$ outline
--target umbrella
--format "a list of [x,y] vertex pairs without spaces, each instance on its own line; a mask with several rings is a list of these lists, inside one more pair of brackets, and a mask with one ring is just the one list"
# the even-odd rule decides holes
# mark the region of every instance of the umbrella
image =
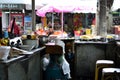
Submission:
[[54,4],[49,4],[39,9],[37,9],[36,13],[38,16],[45,17],[45,14],[48,12],[55,12],[59,13],[64,12],[72,12],[74,9],[74,7],[69,5],[70,6],[66,5],[61,4],[63,5],[58,4],[60,5],[56,4],[52,5]]
[[[69,12],[70,11],[73,12],[86,13],[96,13],[97,5],[97,0],[52,0],[49,2],[50,1],[45,2],[45,0],[41,0],[41,3],[42,1],[44,5],[45,4],[49,6],[53,6],[55,8],[60,9],[56,11],[58,12],[60,11]],[[72,8],[73,10],[74,7],[74,10],[71,11],[71,9]]]
[[38,16],[45,17],[47,12],[53,12],[54,11],[52,7],[52,6],[47,5],[43,7],[42,8],[37,10],[36,13]]

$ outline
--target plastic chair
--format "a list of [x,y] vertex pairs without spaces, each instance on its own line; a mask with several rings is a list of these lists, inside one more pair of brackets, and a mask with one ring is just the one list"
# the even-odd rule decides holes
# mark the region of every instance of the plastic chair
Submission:
[[102,71],[102,80],[120,80],[120,68],[103,68]]
[[110,67],[114,67],[114,61],[110,60],[97,60],[96,62],[95,75],[95,80],[101,80],[102,71],[100,71],[104,68]]

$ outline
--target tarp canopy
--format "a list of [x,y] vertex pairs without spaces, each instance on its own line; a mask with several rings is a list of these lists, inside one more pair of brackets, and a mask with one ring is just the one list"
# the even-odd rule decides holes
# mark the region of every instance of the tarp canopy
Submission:
[[[84,5],[84,9],[85,7],[86,9],[85,13],[87,10],[91,11],[87,8],[89,7],[93,7],[91,8],[96,9],[97,1],[98,0],[35,0],[35,7],[36,9],[41,8],[41,6],[47,5],[48,4],[57,5],[61,4],[64,5],[62,4],[69,5],[73,5],[75,6],[78,5],[76,6],[80,5]],[[9,4],[26,4],[26,9],[31,9],[32,4],[32,0],[0,0],[0,4],[6,4],[4,3]]]
[[45,3],[48,4],[40,9],[37,9],[36,15],[37,14],[39,16],[46,16],[44,15],[48,12],[64,12],[79,13],[96,13],[97,5],[97,0],[73,0],[75,1],[71,0],[56,0],[58,1],[54,0],[55,1],[51,0],[54,2],[49,3]]
[[[84,9],[84,13],[85,12],[89,11],[87,12],[94,12],[95,14],[96,10],[97,0],[35,0],[35,5],[36,9],[42,8],[40,7],[48,4],[51,4],[56,5],[54,4],[58,5],[56,4],[60,5],[59,4],[71,5],[71,4],[75,6],[76,5],[86,5],[80,8]],[[0,4],[6,4],[4,3],[9,4],[26,4],[26,9],[31,9],[32,3],[32,1],[30,0],[0,0]],[[120,0],[114,0],[113,7],[112,5],[113,9],[111,10],[115,10],[119,8],[120,8],[120,5],[117,3],[120,3]],[[78,11],[76,10],[75,12],[79,12],[79,9]],[[90,10],[92,9],[92,11]],[[91,6],[91,9],[90,8]]]
[[55,12],[59,13],[64,12],[72,12],[74,9],[75,8],[71,6],[67,6],[59,5],[60,6],[56,5],[49,5],[49,4],[45,6],[40,9],[37,10],[36,13],[38,16],[45,17],[46,13],[49,12]]

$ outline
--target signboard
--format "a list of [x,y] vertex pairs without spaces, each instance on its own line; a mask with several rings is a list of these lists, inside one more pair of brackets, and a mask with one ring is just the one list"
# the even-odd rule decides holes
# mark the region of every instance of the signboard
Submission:
[[9,14],[11,15],[11,19],[13,19],[13,16],[16,20],[16,23],[20,25],[20,26],[24,26],[24,14],[20,13],[22,14],[14,13]]
[[23,4],[0,4],[0,9],[3,10],[9,9],[18,10],[16,9],[21,10],[25,8],[25,5]]
[[25,20],[24,23],[24,29],[27,30],[32,30],[32,18],[29,16],[25,16],[24,19]]

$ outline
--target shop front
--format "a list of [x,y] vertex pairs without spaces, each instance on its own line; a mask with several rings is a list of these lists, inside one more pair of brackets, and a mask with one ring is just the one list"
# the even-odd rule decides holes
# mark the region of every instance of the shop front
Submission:
[[7,27],[8,28],[9,25],[11,20],[12,20],[13,17],[15,17],[17,22],[17,24],[21,25],[19,26],[24,26],[24,16],[23,9],[25,9],[25,5],[23,4],[12,4],[14,3],[9,4],[5,3],[6,4],[1,3],[3,4],[0,4],[0,7],[2,15],[1,16],[5,18],[2,18],[2,28],[4,31]]

